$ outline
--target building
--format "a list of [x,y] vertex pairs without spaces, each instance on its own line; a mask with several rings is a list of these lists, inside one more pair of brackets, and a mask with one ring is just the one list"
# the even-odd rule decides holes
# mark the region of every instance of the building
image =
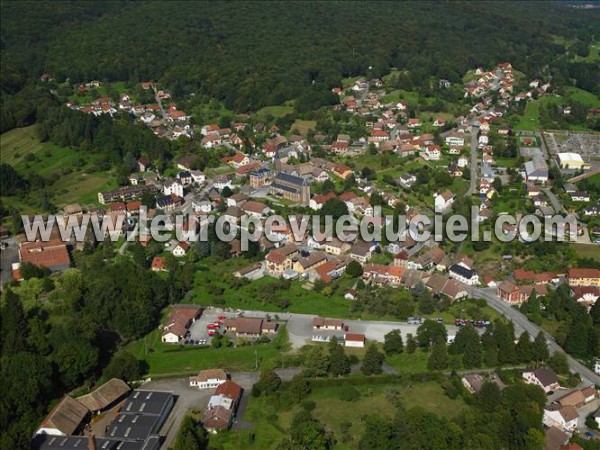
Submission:
[[98,200],[101,204],[105,204],[116,201],[127,201],[135,199],[141,197],[143,193],[147,190],[153,190],[152,186],[144,185],[139,185],[133,186],[122,187],[112,191],[100,192],[98,194]]
[[582,268],[572,268],[568,270],[567,276],[568,282],[571,287],[576,286],[600,286],[600,269]]
[[557,158],[558,163],[560,167],[564,169],[568,169],[579,170],[583,168],[585,164],[580,154],[569,152],[564,153],[558,153]]
[[206,430],[211,433],[216,433],[219,431],[228,429],[230,427],[242,397],[243,393],[243,389],[233,381],[229,380],[217,387],[215,394],[210,399],[202,420],[203,425]]
[[545,367],[540,367],[535,369],[529,369],[523,372],[522,376],[525,382],[529,384],[533,384],[537,385],[543,389],[547,393],[554,391],[560,387],[556,373],[552,369]]
[[509,281],[503,280],[497,287],[497,296],[503,300],[509,303],[521,303],[521,297],[519,287]]
[[450,277],[455,279],[467,285],[472,286],[480,284],[479,275],[472,269],[460,264],[453,264],[449,269],[448,273]]
[[545,160],[540,156],[535,156],[533,160],[529,161],[524,164],[525,177],[524,177],[527,182],[538,182],[543,184],[547,182],[549,176],[548,167]]
[[284,198],[303,205],[308,205],[310,201],[310,184],[305,180],[303,178],[281,172],[279,172],[270,185],[270,194],[283,197]]
[[275,334],[278,328],[278,324],[262,318],[243,317],[239,317],[234,319],[225,319],[224,324],[226,331],[231,331],[236,333],[237,337],[256,338],[260,337],[263,334]]
[[363,334],[354,334],[346,333],[344,337],[344,346],[349,347],[364,348],[365,344],[365,335]]
[[34,242],[25,242],[20,245],[19,250],[19,258],[21,263],[29,263],[37,266],[46,268],[52,271],[59,271],[68,269],[71,264],[69,253],[66,245],[61,239],[53,239],[47,242],[38,241]]
[[84,422],[89,416],[90,412],[88,408],[81,403],[66,394],[61,401],[54,407],[42,422],[36,432],[36,434],[45,434],[55,436],[69,436],[81,431]]
[[189,383],[190,387],[195,387],[199,389],[205,389],[216,388],[228,380],[228,375],[224,370],[220,369],[209,369],[200,371],[197,376],[189,377]]
[[163,328],[162,341],[164,343],[179,343],[185,336],[191,324],[197,320],[202,315],[202,308],[196,305],[174,304],[172,308],[171,312]]
[[575,407],[571,406],[550,405],[544,409],[543,422],[546,427],[554,426],[566,432],[573,432],[577,427],[577,422],[579,416]]
[[251,187],[255,188],[259,188],[268,185],[272,182],[274,177],[274,173],[270,170],[266,168],[262,168],[257,170],[253,171],[249,174],[249,182]]
[[328,319],[319,317],[315,317],[312,322],[314,330],[340,331],[344,330],[344,324],[341,320],[333,319]]
[[451,146],[456,146],[463,147],[465,143],[464,136],[463,134],[457,132],[454,132],[450,133],[446,136],[445,141],[446,145]]
[[92,391],[91,393],[75,398],[79,403],[83,405],[93,414],[98,414],[109,409],[130,393],[131,389],[127,383],[120,379],[116,378],[111,379]]

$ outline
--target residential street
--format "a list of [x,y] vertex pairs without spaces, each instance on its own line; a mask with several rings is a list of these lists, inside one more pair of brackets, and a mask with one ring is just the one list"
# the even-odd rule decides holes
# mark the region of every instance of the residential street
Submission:
[[469,197],[475,193],[477,188],[478,174],[478,159],[477,152],[479,127],[471,126],[470,165],[470,184],[469,189],[465,192],[465,197]]
[[[527,331],[533,338],[543,329],[528,320],[524,315],[501,300],[497,296],[494,288],[471,288],[470,293],[472,297],[485,299],[490,306],[512,321],[515,326],[515,332],[520,335],[523,331]],[[567,359],[571,370],[580,374],[583,381],[589,384],[600,384],[600,376],[595,373],[567,354]],[[549,333],[544,331],[550,352],[560,351],[565,352],[554,340]]]
[[552,192],[550,188],[542,188],[542,191],[546,194],[552,205],[556,213],[562,213],[566,214],[566,211],[557,196]]

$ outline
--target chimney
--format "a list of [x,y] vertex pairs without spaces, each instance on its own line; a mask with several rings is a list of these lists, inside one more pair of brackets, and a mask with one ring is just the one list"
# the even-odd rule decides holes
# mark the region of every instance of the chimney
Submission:
[[93,432],[90,432],[88,435],[88,450],[96,450],[96,443],[95,436]]

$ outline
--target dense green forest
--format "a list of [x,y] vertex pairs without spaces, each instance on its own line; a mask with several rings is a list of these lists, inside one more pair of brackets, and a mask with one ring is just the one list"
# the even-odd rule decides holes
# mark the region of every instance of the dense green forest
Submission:
[[582,12],[562,3],[520,2],[318,2],[245,2],[41,2],[3,2],[1,6],[2,20],[2,90],[4,110],[15,95],[45,71],[61,80],[76,82],[93,79],[134,81],[161,80],[179,99],[193,93],[203,94],[223,101],[227,107],[240,111],[256,109],[293,99],[310,107],[334,101],[328,90],[346,77],[360,75],[382,76],[393,66],[407,71],[412,81],[417,87],[438,77],[458,82],[466,71],[479,65],[488,66],[507,60],[531,77],[551,65],[555,70],[555,77],[564,80],[572,78],[585,89],[598,91],[599,75],[593,64],[571,62],[570,55],[586,53],[600,14],[594,10]]

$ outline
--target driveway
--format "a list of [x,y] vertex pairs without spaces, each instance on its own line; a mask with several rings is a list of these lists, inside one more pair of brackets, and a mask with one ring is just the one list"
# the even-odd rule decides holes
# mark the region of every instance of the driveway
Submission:
[[7,243],[8,247],[0,250],[0,284],[3,285],[11,281],[12,279],[12,264],[19,261],[18,252],[18,246],[16,241],[14,237],[2,240],[3,243]]

